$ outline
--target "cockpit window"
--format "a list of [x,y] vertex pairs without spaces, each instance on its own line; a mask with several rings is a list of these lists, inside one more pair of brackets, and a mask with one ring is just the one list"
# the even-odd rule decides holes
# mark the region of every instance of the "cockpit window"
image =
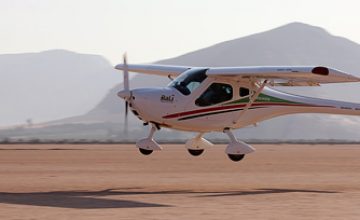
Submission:
[[175,88],[183,94],[188,95],[192,93],[207,77],[206,73],[207,69],[189,69],[183,73],[171,82],[169,85]]
[[212,83],[206,90],[195,102],[195,104],[202,107],[204,106],[208,106],[217,104],[226,101],[231,100],[233,96],[233,89],[231,85],[223,83]]

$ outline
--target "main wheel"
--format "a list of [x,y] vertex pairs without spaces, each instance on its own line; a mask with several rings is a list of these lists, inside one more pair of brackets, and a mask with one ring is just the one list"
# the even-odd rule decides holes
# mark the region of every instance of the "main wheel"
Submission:
[[232,161],[237,162],[241,161],[245,156],[245,154],[228,154],[228,156]]
[[196,156],[197,156],[201,155],[204,151],[204,149],[188,149],[188,151],[191,155]]
[[153,151],[154,150],[149,150],[141,148],[139,148],[139,151],[144,155],[150,155]]

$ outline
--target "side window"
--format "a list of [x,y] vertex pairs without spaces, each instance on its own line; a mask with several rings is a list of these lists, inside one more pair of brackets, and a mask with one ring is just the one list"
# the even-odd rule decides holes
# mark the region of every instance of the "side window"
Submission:
[[204,106],[208,106],[217,104],[226,101],[231,100],[233,96],[233,90],[231,85],[222,83],[212,83],[207,89],[195,102],[195,104],[202,107]]
[[244,97],[249,95],[250,93],[249,89],[244,87],[240,87],[239,92],[240,97]]

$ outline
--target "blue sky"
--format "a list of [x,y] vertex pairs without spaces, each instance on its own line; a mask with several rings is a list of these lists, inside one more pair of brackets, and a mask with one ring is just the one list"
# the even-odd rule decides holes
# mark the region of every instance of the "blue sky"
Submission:
[[0,54],[9,53],[35,52],[52,49],[65,49],[83,53],[99,54],[107,58],[114,64],[120,61],[124,51],[128,51],[130,62],[149,62],[174,56],[224,41],[267,30],[291,22],[298,21],[326,28],[332,34],[342,36],[354,41],[360,43],[360,1],[352,0],[333,1],[327,0],[304,0],[300,1],[282,0],[265,1],[261,0],[224,0],[220,1],[202,0],[75,0],[0,0]]

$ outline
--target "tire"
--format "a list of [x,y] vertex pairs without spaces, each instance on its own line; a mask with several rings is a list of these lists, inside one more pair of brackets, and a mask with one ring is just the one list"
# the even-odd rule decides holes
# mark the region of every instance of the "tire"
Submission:
[[228,154],[228,156],[232,161],[237,162],[241,161],[245,156],[245,154]]
[[197,156],[201,155],[204,151],[204,149],[188,149],[188,152],[193,156]]
[[139,148],[139,151],[144,155],[150,155],[153,151],[154,150],[142,149],[144,148]]

